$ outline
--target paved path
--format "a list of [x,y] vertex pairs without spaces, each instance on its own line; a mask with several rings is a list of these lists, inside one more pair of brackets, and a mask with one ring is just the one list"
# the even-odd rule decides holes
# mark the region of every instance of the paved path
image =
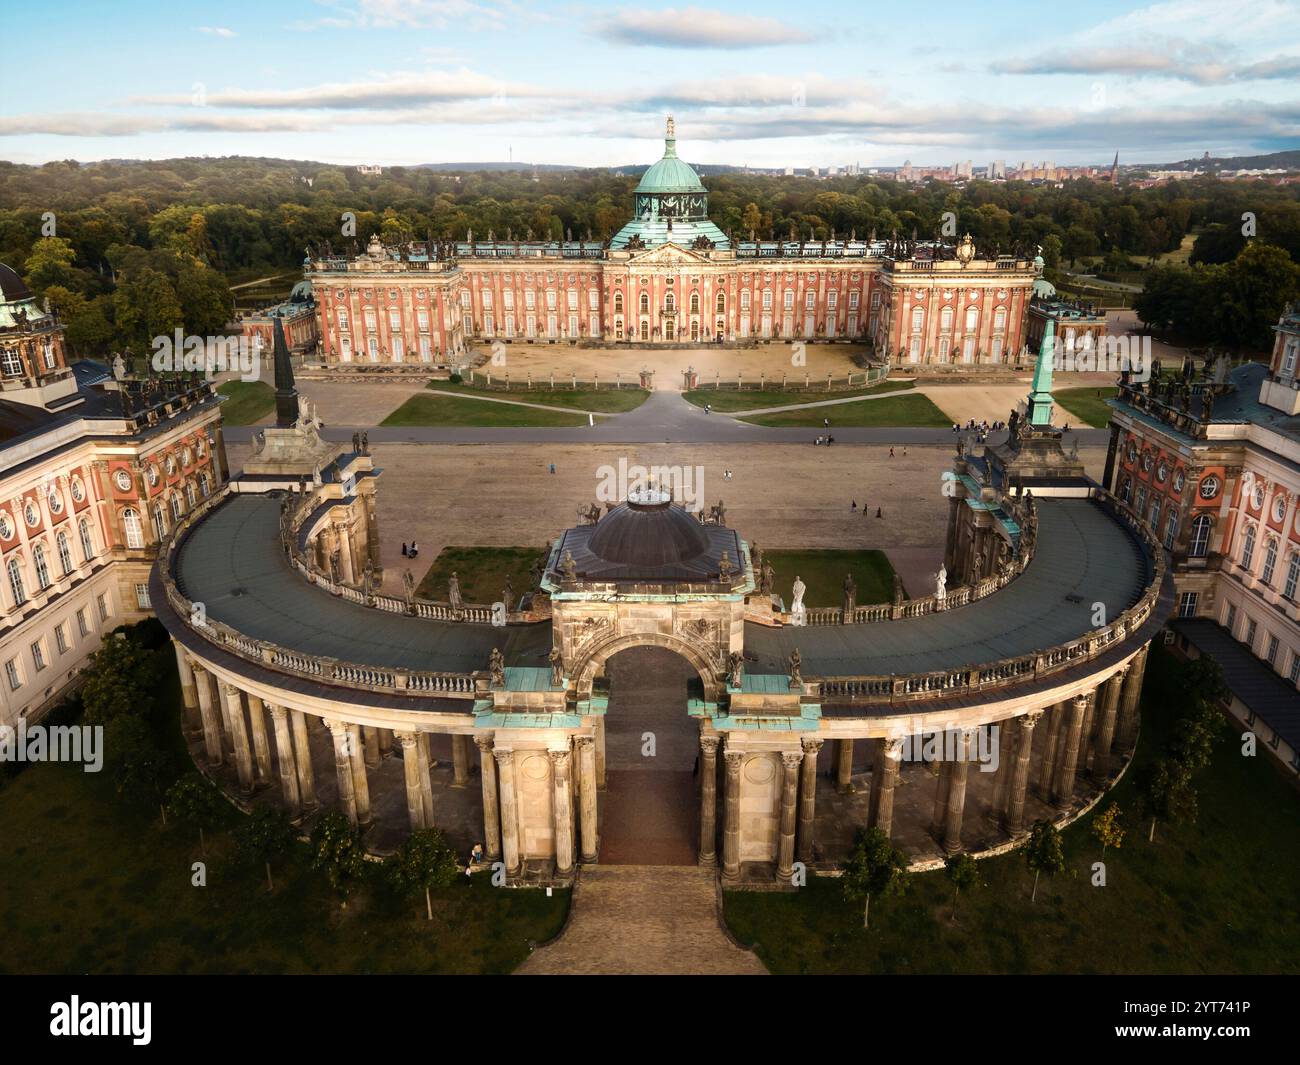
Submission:
[[[597,419],[596,425],[565,428],[519,427],[385,427],[327,424],[321,435],[330,442],[349,443],[353,432],[364,428],[371,443],[442,443],[451,444],[498,443],[516,444],[531,443],[808,443],[824,431],[820,426],[783,428],[753,426],[718,412],[709,414],[684,400],[679,392],[656,391],[636,410]],[[952,444],[955,439],[951,429],[912,427],[832,427],[837,443],[871,443],[891,445]],[[1080,446],[1104,446],[1110,437],[1107,429],[1083,429],[1066,436],[1066,448],[1076,436]],[[225,431],[228,441],[239,443],[250,441],[255,428],[229,426]],[[1002,434],[993,434],[992,441],[1001,439]]]
[[569,922],[558,940],[534,952],[516,972],[525,975],[716,975],[765,975],[767,970],[755,955],[735,945],[721,930],[717,913],[716,870],[691,866],[596,866],[582,867],[575,888]]
[[591,413],[599,417],[605,417],[609,414],[596,411],[589,411],[583,408],[565,407],[541,404],[511,399],[470,394],[431,388],[426,388],[417,394],[430,394],[459,399],[466,399],[571,414]]
[[802,403],[791,403],[775,406],[757,408],[733,412],[729,412],[729,416],[741,418],[806,408],[819,408],[912,394],[916,394],[913,389],[900,389],[869,395],[860,395]]

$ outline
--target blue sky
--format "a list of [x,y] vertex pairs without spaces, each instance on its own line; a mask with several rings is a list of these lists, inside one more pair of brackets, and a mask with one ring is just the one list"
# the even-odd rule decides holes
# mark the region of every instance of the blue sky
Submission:
[[1099,163],[1111,159],[1162,161],[1202,154],[1242,154],[1300,147],[1300,0],[1171,0],[1151,5],[1099,0],[1084,4],[984,2],[868,3],[521,3],[516,0],[229,0],[220,2],[52,2],[11,7],[5,18],[5,39],[37,43],[8,50],[0,74],[0,158],[23,161],[241,154],[387,164],[505,159],[595,165],[647,162],[657,156],[665,112],[676,116],[681,154],[692,162],[763,166],[947,164],[959,159]]

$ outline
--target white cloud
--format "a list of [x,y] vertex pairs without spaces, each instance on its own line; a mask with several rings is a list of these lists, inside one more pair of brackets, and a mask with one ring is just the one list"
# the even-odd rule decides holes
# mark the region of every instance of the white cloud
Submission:
[[775,19],[695,8],[632,9],[620,12],[598,24],[595,33],[604,40],[624,45],[684,49],[745,49],[807,43],[814,38],[806,32]]
[[237,36],[236,32],[228,28],[222,27],[199,26],[196,31],[205,34],[215,36],[225,39],[230,39]]

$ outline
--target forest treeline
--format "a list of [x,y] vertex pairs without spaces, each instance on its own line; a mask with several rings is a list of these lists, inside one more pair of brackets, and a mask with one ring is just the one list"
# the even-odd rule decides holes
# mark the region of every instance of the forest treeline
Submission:
[[[393,167],[376,176],[316,163],[233,157],[96,163],[57,162],[35,167],[0,162],[0,260],[14,267],[65,319],[74,350],[93,355],[124,344],[138,347],[178,326],[199,335],[219,332],[231,316],[230,285],[269,272],[298,269],[309,244],[345,249],[377,232],[384,240],[479,237],[609,237],[628,219],[637,175],[595,170],[465,172]],[[707,177],[712,220],[737,236],[824,238],[835,236],[937,236],[946,212],[988,252],[1041,249],[1050,271],[1095,261],[1104,269],[1143,269],[1196,233],[1189,266],[1154,267],[1148,274],[1158,291],[1150,322],[1184,338],[1249,350],[1266,340],[1266,315],[1299,293],[1295,272],[1300,256],[1300,187],[1201,180],[1143,189],[1080,180],[1057,187],[1024,183],[908,186],[878,177],[796,178],[731,173]],[[1206,305],[1234,298],[1233,312],[1206,315]],[[345,214],[355,220],[355,238],[344,233]]]

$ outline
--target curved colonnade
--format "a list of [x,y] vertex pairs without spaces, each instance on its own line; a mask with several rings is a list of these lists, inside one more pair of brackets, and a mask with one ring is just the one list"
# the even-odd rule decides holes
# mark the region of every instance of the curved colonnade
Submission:
[[[368,778],[386,758],[401,756],[408,825],[416,829],[436,823],[429,740],[450,735],[453,788],[471,782],[471,742],[479,748],[485,852],[517,880],[541,865],[559,879],[598,856],[598,793],[604,785],[604,700],[588,686],[617,648],[643,643],[674,647],[696,664],[712,696],[691,713],[700,718],[699,859],[735,882],[751,863],[789,877],[795,858],[811,863],[820,857],[815,834],[818,753],[831,741],[837,791],[851,788],[855,741],[869,743],[874,765],[866,819],[889,834],[894,822],[894,789],[912,738],[943,733],[956,739],[937,774],[930,831],[945,853],[960,850],[970,766],[977,746],[995,735],[1002,762],[993,784],[992,811],[1007,839],[1023,835],[1030,789],[1066,817],[1078,806],[1076,787],[1084,773],[1103,784],[1133,748],[1147,644],[1168,614],[1172,593],[1161,550],[1131,511],[1102,492],[1089,499],[1040,500],[1037,550],[1022,574],[991,595],[951,610],[869,624],[775,627],[746,620],[741,629],[747,677],[743,690],[727,681],[727,658],[674,631],[628,619],[607,626],[553,675],[547,659],[557,641],[549,621],[503,626],[402,615],[351,589],[320,587],[294,566],[279,542],[280,502],[272,496],[232,495],[214,499],[176,530],[153,575],[153,602],[175,641],[189,721],[212,768],[232,762],[243,792],[277,786],[293,815],[307,815],[324,792],[363,827],[375,819]],[[311,735],[327,729],[335,774],[323,789],[311,755]],[[493,649],[500,649],[508,678],[493,670]],[[803,674],[788,665],[797,647]]]

